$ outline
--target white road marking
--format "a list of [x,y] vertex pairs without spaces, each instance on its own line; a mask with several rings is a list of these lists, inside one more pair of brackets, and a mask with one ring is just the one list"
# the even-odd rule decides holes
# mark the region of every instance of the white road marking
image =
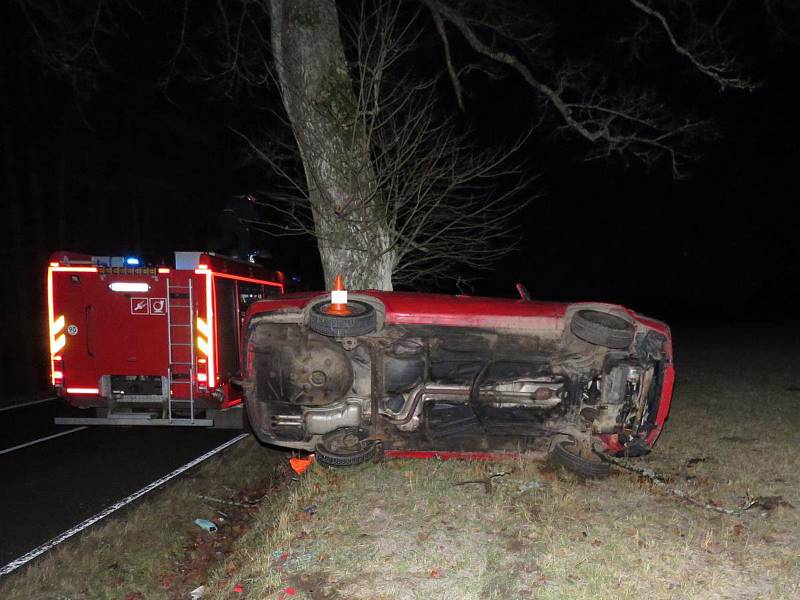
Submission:
[[41,399],[22,403],[14,405],[4,407],[0,407],[0,412],[37,404],[51,401],[56,399],[56,397],[49,397],[47,398]]
[[87,426],[83,426],[64,431],[58,433],[21,444],[6,449],[0,450],[0,455],[24,448],[33,445],[43,442],[66,435],[82,430],[87,429]]
[[8,574],[78,533],[123,507],[157,488],[163,484],[216,454],[249,436],[249,433],[243,433],[215,448],[144,487],[89,518],[62,533],[22,556],[12,561],[0,568],[0,576]]

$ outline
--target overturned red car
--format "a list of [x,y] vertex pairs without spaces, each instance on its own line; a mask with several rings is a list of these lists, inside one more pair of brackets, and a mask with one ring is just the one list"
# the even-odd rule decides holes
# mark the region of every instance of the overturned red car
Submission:
[[598,303],[560,303],[509,299],[372,291],[293,294],[257,302],[249,309],[242,351],[247,414],[254,433],[264,443],[316,452],[318,462],[333,466],[354,465],[371,459],[381,452],[450,456],[454,453],[548,452],[553,461],[588,476],[604,476],[609,465],[598,457],[603,454],[636,456],[648,452],[661,432],[669,411],[674,379],[671,339],[669,326],[618,305]]

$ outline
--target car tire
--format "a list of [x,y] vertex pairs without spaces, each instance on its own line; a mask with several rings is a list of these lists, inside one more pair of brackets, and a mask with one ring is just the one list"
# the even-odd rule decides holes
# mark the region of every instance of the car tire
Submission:
[[[333,467],[342,467],[353,466],[373,460],[380,456],[381,446],[380,442],[376,440],[368,440],[365,432],[358,428],[352,427],[350,428],[341,428],[324,435],[321,441],[316,445],[315,452],[316,461],[322,466]],[[342,443],[349,437],[355,438],[359,441],[353,443]]]
[[563,439],[555,441],[551,447],[548,459],[551,464],[562,467],[584,477],[599,478],[604,478],[609,476],[610,472],[610,464],[599,460],[588,459],[581,456],[574,451],[575,441],[568,439]]
[[631,322],[619,316],[602,311],[590,309],[584,309],[576,312],[572,317],[570,324],[570,329],[575,336],[589,343],[613,349],[621,349],[629,347],[634,338],[634,328]]
[[315,304],[310,308],[308,324],[309,328],[317,333],[330,337],[353,337],[373,332],[377,325],[377,318],[375,308],[366,302],[352,300],[346,305],[352,314],[347,315],[337,315],[326,312],[331,303],[327,301]]

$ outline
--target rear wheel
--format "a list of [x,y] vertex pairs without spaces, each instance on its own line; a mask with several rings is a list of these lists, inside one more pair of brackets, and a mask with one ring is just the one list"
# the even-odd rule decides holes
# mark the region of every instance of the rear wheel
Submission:
[[374,459],[380,455],[381,444],[377,441],[368,439],[367,431],[354,427],[339,428],[324,435],[315,448],[316,459],[322,466],[339,467],[358,465]]
[[377,321],[375,309],[370,304],[356,300],[351,300],[346,305],[351,314],[343,315],[332,314],[328,312],[331,306],[329,301],[319,302],[310,308],[308,327],[317,333],[330,337],[354,337],[370,333],[376,329]]

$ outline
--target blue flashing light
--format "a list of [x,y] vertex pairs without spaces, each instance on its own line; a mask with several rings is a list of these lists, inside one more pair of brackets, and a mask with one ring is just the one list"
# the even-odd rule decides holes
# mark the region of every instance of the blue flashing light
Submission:
[[125,260],[125,264],[128,266],[140,266],[141,263],[139,258],[133,257],[126,257]]

